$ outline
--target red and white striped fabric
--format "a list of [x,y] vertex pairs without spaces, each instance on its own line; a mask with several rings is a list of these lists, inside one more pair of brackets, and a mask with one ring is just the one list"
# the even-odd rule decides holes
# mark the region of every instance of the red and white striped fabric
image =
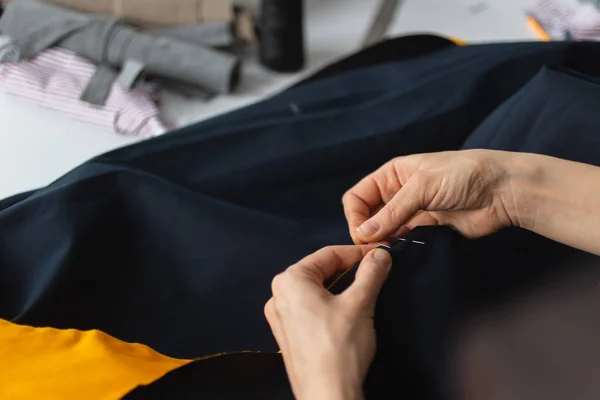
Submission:
[[122,134],[129,134],[147,138],[159,135],[168,130],[159,118],[159,113],[156,102],[156,85],[145,83],[131,90],[125,89],[114,83],[104,106],[96,106],[79,100],[80,96],[97,69],[96,65],[68,50],[60,48],[52,48],[40,53],[31,59],[3,65],[0,70],[0,91],[9,93],[29,99],[35,103],[64,113],[74,118],[92,123]]
[[528,14],[535,19],[550,37],[557,40],[600,40],[600,13],[594,6],[587,4],[580,4],[573,8],[568,6],[563,2],[559,0],[540,0],[536,5]]

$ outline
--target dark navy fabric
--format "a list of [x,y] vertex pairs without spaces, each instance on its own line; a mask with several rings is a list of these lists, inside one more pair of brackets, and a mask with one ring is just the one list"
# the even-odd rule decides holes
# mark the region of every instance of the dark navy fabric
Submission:
[[282,358],[280,354],[257,353],[237,353],[195,362],[170,372],[162,378],[147,386],[140,386],[125,396],[124,400],[149,400],[170,399],[187,400],[210,399],[236,399],[255,400],[272,399],[284,400],[288,399],[293,400],[293,396]]
[[[97,157],[48,186],[0,204],[0,317],[21,324],[62,328],[100,329],[124,341],[143,343],[168,356],[187,358],[247,350],[276,351],[276,346],[263,315],[273,276],[309,253],[327,245],[350,243],[340,199],[346,190],[389,159],[408,154],[470,148],[490,148],[536,152],[600,165],[598,102],[600,95],[595,76],[600,75],[600,43],[514,43],[445,48],[405,60],[378,63],[313,80],[258,104],[170,134]],[[416,389],[420,399],[445,397],[444,356],[456,322],[470,312],[482,312],[574,259],[589,256],[520,230],[507,230],[477,241],[467,241],[443,228],[416,230],[428,246],[394,249],[394,271],[380,298],[376,320],[380,349],[367,383],[367,397],[380,398],[386,390],[406,394]],[[195,390],[206,398],[236,398],[244,387],[232,381],[218,396],[199,385],[180,385],[188,396]],[[273,387],[268,398],[286,398]]]

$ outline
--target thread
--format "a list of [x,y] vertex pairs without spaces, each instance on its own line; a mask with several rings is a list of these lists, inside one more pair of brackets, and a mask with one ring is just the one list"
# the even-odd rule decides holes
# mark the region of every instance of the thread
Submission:
[[[409,240],[402,238],[396,238],[395,240],[404,242],[416,244],[421,245],[425,245],[426,243],[422,241],[414,240]],[[378,242],[376,242],[377,245],[390,249],[392,248],[392,246],[384,243]]]
[[263,0],[258,29],[259,33],[259,55],[261,63],[269,69],[280,72],[295,72],[303,68],[305,64],[303,0]]

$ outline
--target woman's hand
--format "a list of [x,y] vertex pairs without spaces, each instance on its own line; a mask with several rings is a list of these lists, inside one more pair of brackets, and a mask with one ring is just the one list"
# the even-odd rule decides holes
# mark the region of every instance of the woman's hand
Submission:
[[450,225],[467,237],[481,237],[504,227],[517,224],[512,187],[514,177],[508,172],[514,153],[483,150],[462,151],[413,155],[394,159],[361,181],[344,195],[343,204],[351,235],[355,243],[370,243],[403,236],[416,226],[431,225]]
[[[377,297],[390,271],[392,260],[387,252],[379,249],[373,250],[372,246],[339,246],[325,248],[295,264],[274,279],[272,286],[273,296],[265,306],[265,314],[281,350],[294,394],[299,399],[353,400],[362,398],[362,385],[375,353],[376,343],[373,319]],[[341,295],[332,295],[324,286],[324,282],[337,272],[346,270],[362,259],[354,283]]]

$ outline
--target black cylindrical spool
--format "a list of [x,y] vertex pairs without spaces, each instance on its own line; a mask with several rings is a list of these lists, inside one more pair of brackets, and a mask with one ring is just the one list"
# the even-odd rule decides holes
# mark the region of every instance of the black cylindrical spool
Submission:
[[303,0],[263,0],[259,22],[260,44],[260,59],[262,64],[270,69],[281,72],[294,72],[303,68],[305,60],[303,18]]

